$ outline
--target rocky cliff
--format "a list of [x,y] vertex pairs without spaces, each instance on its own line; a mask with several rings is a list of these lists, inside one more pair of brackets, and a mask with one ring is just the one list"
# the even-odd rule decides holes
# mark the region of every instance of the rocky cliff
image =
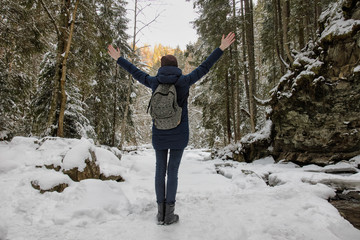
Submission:
[[305,164],[313,163],[323,165],[342,160],[347,160],[360,154],[360,12],[360,0],[340,0],[321,15],[320,20],[319,39],[315,42],[310,42],[302,52],[297,54],[287,74],[282,77],[279,84],[272,92],[272,112],[270,117],[274,125],[273,152],[274,157],[279,160],[284,159],[295,162]]

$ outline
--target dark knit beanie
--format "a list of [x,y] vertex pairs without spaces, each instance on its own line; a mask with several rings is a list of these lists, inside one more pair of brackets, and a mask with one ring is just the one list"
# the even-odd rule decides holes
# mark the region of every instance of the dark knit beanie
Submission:
[[172,55],[166,55],[161,58],[161,67],[166,66],[173,66],[178,67],[178,65],[176,57]]

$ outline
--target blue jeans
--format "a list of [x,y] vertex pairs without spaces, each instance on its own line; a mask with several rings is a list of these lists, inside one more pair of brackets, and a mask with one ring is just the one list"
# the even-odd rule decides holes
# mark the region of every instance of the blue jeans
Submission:
[[[170,204],[175,203],[176,194],[177,190],[178,182],[178,171],[184,149],[170,149],[170,153],[169,162],[167,161],[168,155],[168,149],[164,150],[155,150],[156,156],[156,162],[155,185],[155,190],[158,203],[163,203],[165,202]],[[167,183],[165,188],[165,181],[166,171],[167,173]]]

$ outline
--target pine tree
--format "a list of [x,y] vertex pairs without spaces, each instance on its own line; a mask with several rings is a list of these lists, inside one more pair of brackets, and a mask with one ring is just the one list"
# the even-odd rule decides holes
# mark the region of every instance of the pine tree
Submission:
[[33,131],[40,136],[44,136],[48,135],[58,126],[50,126],[50,128],[47,127],[47,120],[49,114],[52,90],[55,72],[55,64],[56,66],[55,56],[53,52],[46,52],[40,65],[40,72],[38,77],[36,89],[37,89],[36,96],[32,104],[34,113],[33,127]]
[[[94,23],[95,31],[92,31],[96,34],[90,39],[96,39],[96,43],[94,43],[90,54],[95,54],[91,59],[93,66],[94,76],[89,82],[89,79],[85,80],[84,89],[88,88],[87,83],[92,85],[91,90],[85,97],[89,110],[87,115],[91,121],[97,135],[99,143],[114,146],[118,146],[120,135],[119,130],[121,117],[124,113],[126,100],[124,96],[129,79],[124,70],[120,69],[114,61],[108,55],[104,46],[113,43],[118,47],[124,55],[129,54],[130,50],[126,42],[128,35],[125,33],[127,21],[123,16],[125,15],[125,1],[107,1],[103,0],[98,2],[96,12],[96,22]],[[131,116],[131,111],[128,117],[130,125],[132,127]]]
[[[115,77],[116,65],[107,55],[105,47],[113,41],[118,41],[118,46],[127,50],[125,41],[127,37],[125,33],[126,25],[124,1],[93,1],[91,2],[81,2],[78,7],[78,15],[74,29],[72,45],[67,62],[66,83],[65,88],[67,97],[64,115],[64,137],[76,137],[85,136],[97,139],[99,143],[114,145],[116,128],[116,117],[119,113],[119,99],[114,99],[121,94],[113,93],[119,88],[116,84],[120,83]],[[37,119],[36,126],[48,126],[39,130],[41,135],[55,135],[58,124],[57,120],[60,112],[59,78],[62,64],[61,59],[63,54],[59,55],[65,44],[60,35],[54,35],[58,38],[49,38],[55,48],[49,49],[52,54],[47,54],[46,64],[42,64],[39,79],[44,84],[39,88],[38,99],[34,104],[40,113],[48,115]],[[48,13],[48,20],[53,21],[51,31],[56,32],[57,25],[63,17],[62,12],[58,10],[57,5],[42,1],[43,11]],[[104,104],[98,105],[100,99]],[[42,124],[45,120],[49,124]],[[70,7],[68,12],[72,12]],[[44,76],[47,80],[43,81]],[[43,104],[39,104],[42,100]]]
[[279,59],[275,56],[277,55],[276,50],[277,49],[276,44],[275,29],[274,31],[275,25],[275,21],[273,11],[274,13],[274,4],[270,1],[262,0],[258,2],[258,10],[263,12],[262,21],[262,25],[261,38],[262,60],[263,66],[266,70],[264,75],[267,79],[267,81],[273,85],[275,85],[280,77],[282,73],[281,72],[281,65]]
[[0,14],[2,21],[0,25],[0,85],[1,89],[0,94],[0,131],[7,132],[10,136],[21,135],[29,135],[32,133],[31,124],[32,119],[31,102],[34,95],[34,88],[38,69],[36,65],[39,61],[39,57],[46,44],[42,37],[45,32],[46,26],[41,23],[42,16],[39,13],[39,6],[33,2],[13,0],[15,1],[4,0],[1,4]]
[[[220,138],[227,144],[239,138],[240,132],[238,128],[240,119],[239,111],[239,106],[240,100],[239,96],[240,88],[239,84],[240,68],[238,61],[239,52],[237,48],[231,47],[211,71],[200,83],[203,90],[198,96],[195,102],[203,107],[203,122],[208,134],[208,139],[211,139],[210,145],[216,144],[214,140],[218,136],[224,136]],[[222,0],[220,1],[195,1],[194,5],[198,10],[200,14],[199,18],[195,20],[194,24],[200,37],[200,49],[195,49],[194,56],[196,60],[195,65],[199,64],[219,45],[222,34],[232,31],[238,30],[234,24],[237,20],[236,9],[233,5],[233,1],[228,1]]]

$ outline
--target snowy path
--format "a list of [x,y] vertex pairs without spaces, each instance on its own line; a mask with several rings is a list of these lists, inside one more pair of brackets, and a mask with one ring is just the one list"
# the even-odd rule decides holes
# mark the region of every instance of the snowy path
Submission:
[[[223,168],[226,177],[216,173],[215,164],[224,162],[219,160],[206,161],[210,154],[199,150],[186,150],[180,167],[176,211],[180,217],[180,222],[170,226],[158,226],[155,221],[156,207],[154,189],[154,171],[155,159],[153,150],[146,150],[125,154],[121,161],[125,170],[123,176],[127,181],[120,183],[112,181],[88,180],[73,183],[62,193],[49,193],[41,194],[28,183],[35,176],[43,173],[44,169],[37,169],[29,164],[23,166],[11,167],[7,164],[7,171],[0,171],[1,196],[0,197],[0,239],[23,240],[41,240],[69,239],[86,240],[105,239],[147,240],[170,239],[245,240],[297,239],[332,240],[338,239],[345,240],[360,239],[360,232],[340,216],[336,209],[325,200],[333,194],[333,190],[321,184],[311,185],[294,180],[271,188],[258,176],[270,171],[279,173],[279,180],[285,174],[294,178],[299,172],[291,164],[282,166],[266,161],[255,164],[243,164],[235,163],[235,168]],[[39,157],[30,148],[21,150],[0,145],[0,170],[2,169],[1,161],[10,156],[15,160],[25,158],[35,159]],[[254,174],[244,174],[243,169],[254,171]]]

